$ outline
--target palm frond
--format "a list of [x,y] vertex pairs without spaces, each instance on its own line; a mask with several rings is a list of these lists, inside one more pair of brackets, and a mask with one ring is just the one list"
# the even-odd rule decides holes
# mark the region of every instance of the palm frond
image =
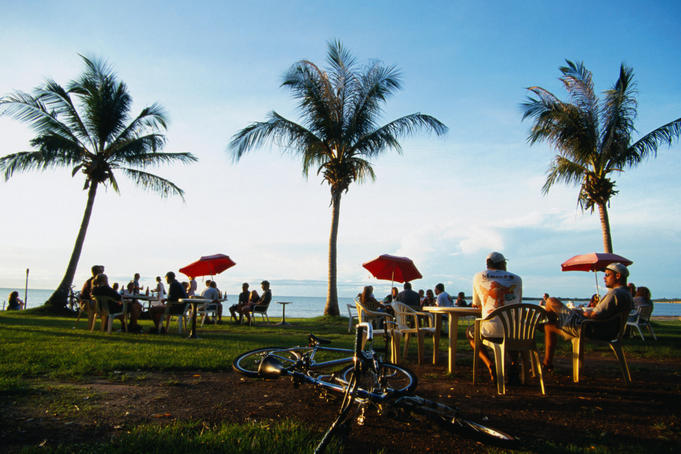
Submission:
[[159,193],[161,197],[165,198],[174,195],[179,195],[184,201],[184,191],[170,181],[161,177],[135,169],[126,168],[122,168],[121,171],[138,185],[148,190]]
[[432,131],[437,135],[442,135],[446,133],[449,128],[434,117],[424,114],[417,113],[404,116],[390,122],[359,139],[351,148],[368,157],[374,156],[379,153],[386,147],[401,153],[401,147],[397,138],[413,135],[417,130],[424,128]]
[[552,186],[557,182],[563,182],[569,184],[580,184],[588,170],[584,166],[569,159],[561,155],[557,155],[547,172],[547,178],[542,188],[542,193],[547,194]]
[[637,104],[635,98],[636,92],[632,69],[621,65],[620,70],[620,75],[613,88],[604,92],[605,96],[605,102],[601,114],[603,121],[603,129],[600,141],[600,154],[612,161],[614,166],[633,165],[640,161],[641,157],[635,153],[631,153],[629,147],[632,133],[635,129],[634,122],[636,115]]
[[308,144],[322,141],[318,138],[310,131],[304,127],[281,116],[273,111],[268,116],[268,120],[263,122],[255,122],[237,132],[233,137],[228,147],[232,151],[234,160],[237,161],[247,152],[268,142],[273,142],[281,146],[287,150],[305,149]]
[[678,118],[650,132],[638,140],[629,148],[643,159],[650,155],[656,156],[658,147],[664,144],[670,146],[681,136],[681,118]]
[[74,164],[71,153],[64,153],[60,150],[50,150],[46,151],[30,151],[14,153],[0,158],[0,171],[3,172],[6,181],[16,172],[25,172],[35,170],[39,170],[43,171],[48,169],[67,166]]

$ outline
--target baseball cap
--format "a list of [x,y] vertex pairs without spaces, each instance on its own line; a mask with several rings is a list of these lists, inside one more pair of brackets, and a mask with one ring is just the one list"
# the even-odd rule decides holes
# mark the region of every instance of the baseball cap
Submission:
[[605,267],[607,269],[619,274],[624,277],[628,277],[629,273],[629,272],[626,266],[621,263],[612,263]]
[[495,264],[502,263],[506,262],[507,260],[504,256],[504,255],[498,252],[492,252],[487,256],[487,260]]

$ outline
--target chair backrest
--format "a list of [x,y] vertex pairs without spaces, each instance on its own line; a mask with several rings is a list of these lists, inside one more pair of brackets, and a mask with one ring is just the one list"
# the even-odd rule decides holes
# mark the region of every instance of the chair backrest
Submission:
[[115,301],[112,297],[106,296],[92,296],[92,298],[95,302],[95,311],[99,314],[109,316],[109,301]]
[[357,312],[357,309],[355,305],[351,304],[347,304],[347,309],[349,318],[358,317],[358,316],[356,313],[352,313],[354,312],[352,311]]
[[415,312],[412,308],[405,304],[397,301],[391,303],[395,316],[395,321],[397,325],[398,330],[410,328],[408,322],[409,319],[415,320],[415,316],[413,315]]
[[644,306],[640,306],[638,310],[638,321],[646,323],[650,321],[649,320],[653,310],[653,306],[651,305],[648,305]]
[[546,312],[542,307],[532,304],[512,304],[496,309],[483,320],[489,320],[497,317],[501,322],[504,332],[504,340],[512,350],[514,346],[520,349],[525,347],[534,343],[535,330],[538,323],[542,321],[546,320]]

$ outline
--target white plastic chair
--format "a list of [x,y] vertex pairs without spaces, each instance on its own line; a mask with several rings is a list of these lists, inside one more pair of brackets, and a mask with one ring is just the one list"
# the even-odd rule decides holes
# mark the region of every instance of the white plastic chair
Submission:
[[347,304],[348,316],[348,333],[352,332],[353,322],[355,322],[359,323],[359,318],[358,318],[356,306],[351,304]]
[[112,331],[113,321],[116,317],[121,317],[122,329],[127,332],[127,301],[123,300],[120,312],[109,312],[109,302],[116,302],[113,298],[106,296],[93,296],[95,303],[95,314],[93,318],[90,330],[93,331],[96,324],[96,316],[99,315],[101,320],[101,329],[102,331],[106,330],[109,335]]
[[[580,370],[583,366],[584,350],[584,345],[587,339],[593,342],[607,343],[610,347],[619,363],[623,378],[626,384],[630,384],[632,379],[628,365],[622,347],[622,339],[626,330],[626,324],[628,317],[628,312],[626,311],[608,319],[602,320],[586,320],[582,322],[579,332],[577,337],[571,337],[572,346],[573,372],[573,382],[578,384],[579,380]],[[600,338],[587,334],[590,332],[597,332],[596,326],[612,326],[619,323],[617,332],[611,340]]]
[[[435,329],[432,314],[423,312],[419,312],[405,304],[398,302],[393,302],[391,305],[394,311],[396,324],[393,334],[395,349],[399,356],[399,349],[400,337],[404,337],[404,346],[402,358],[407,358],[409,340],[412,334],[417,336],[417,360],[419,365],[423,363],[424,347],[424,338],[426,334],[433,336],[433,342],[435,342]],[[424,319],[428,320],[428,326],[419,326],[419,319]]]
[[635,328],[638,332],[642,340],[646,341],[642,332],[641,327],[647,327],[654,340],[657,340],[656,336],[654,332],[651,324],[649,320],[653,309],[652,305],[639,307],[628,319],[626,325],[627,328]]
[[[541,365],[535,339],[535,330],[538,323],[546,320],[546,311],[538,305],[530,304],[512,304],[496,309],[484,318],[476,318],[474,328],[474,338],[473,383],[476,383],[476,373],[479,357],[480,346],[484,345],[493,349],[496,369],[497,392],[501,395],[505,394],[506,358],[508,352],[522,352],[524,362],[529,358],[532,369],[539,377],[540,388],[543,395],[545,395],[545,390]],[[495,318],[499,320],[503,328],[503,337],[498,339],[486,339],[481,337],[480,330],[482,321],[489,321]],[[522,380],[524,383],[527,374],[525,364],[522,369]]]

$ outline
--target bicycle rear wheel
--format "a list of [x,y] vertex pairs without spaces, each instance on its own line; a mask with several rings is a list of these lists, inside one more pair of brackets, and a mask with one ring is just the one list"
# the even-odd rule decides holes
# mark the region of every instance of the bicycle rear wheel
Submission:
[[302,353],[310,348],[304,347],[294,347],[290,348],[282,347],[266,347],[258,349],[252,350],[241,354],[235,358],[232,364],[233,369],[237,372],[252,378],[259,377],[258,371],[260,364],[264,358],[270,355],[274,355],[287,367],[293,365],[302,357]]
[[[379,389],[375,389],[377,384],[381,391],[387,391],[395,395],[411,393],[417,387],[417,377],[408,369],[401,366],[390,363],[380,363],[378,373],[375,378],[373,374],[361,373],[358,377],[358,387],[367,391],[378,393]],[[354,366],[351,365],[340,371],[339,378],[347,383],[350,377]]]

